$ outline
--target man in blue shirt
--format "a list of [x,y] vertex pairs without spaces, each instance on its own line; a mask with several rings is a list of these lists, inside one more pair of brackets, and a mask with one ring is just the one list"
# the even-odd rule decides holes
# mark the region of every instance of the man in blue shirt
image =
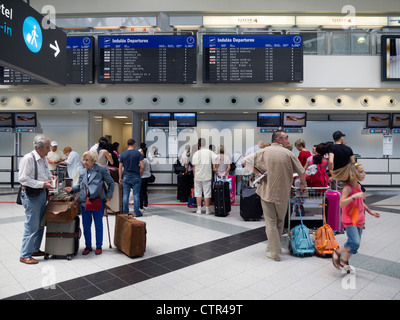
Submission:
[[142,216],[142,215],[139,209],[140,196],[141,180],[141,176],[143,172],[144,166],[143,156],[141,154],[138,150],[135,150],[135,139],[129,139],[127,143],[129,148],[123,152],[120,156],[119,171],[119,183],[123,183],[123,213],[128,215],[129,211],[129,198],[130,190],[132,189],[134,200],[134,215],[137,217]]

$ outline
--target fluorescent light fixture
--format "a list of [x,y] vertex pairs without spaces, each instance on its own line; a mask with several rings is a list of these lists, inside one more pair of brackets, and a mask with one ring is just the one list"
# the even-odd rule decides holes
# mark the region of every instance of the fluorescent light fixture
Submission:
[[114,118],[119,119],[126,119],[129,117],[125,116],[120,116],[116,115],[115,117],[114,115]]
[[252,16],[203,16],[203,26],[209,28],[222,27],[227,28],[231,27],[233,28],[238,26],[242,28],[264,28],[268,26],[281,27],[291,27],[295,25],[295,16]]
[[296,25],[299,27],[318,27],[322,26],[324,28],[341,28],[346,29],[351,27],[362,28],[379,28],[387,25],[387,17],[365,17],[355,15],[353,16],[346,15],[348,16],[296,16]]

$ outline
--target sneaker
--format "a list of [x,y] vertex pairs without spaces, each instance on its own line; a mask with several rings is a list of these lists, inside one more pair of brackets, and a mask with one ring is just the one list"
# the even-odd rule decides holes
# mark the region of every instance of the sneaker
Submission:
[[147,211],[148,210],[148,206],[145,206],[144,205],[143,210]]
[[83,250],[82,255],[88,255],[89,253],[90,251],[91,253],[92,249],[91,247],[87,247]]
[[209,207],[206,207],[206,211],[205,214],[210,215],[210,214],[214,214],[214,211],[213,213]]
[[98,247],[96,247],[95,254],[96,255],[98,255],[102,253],[102,247],[100,246]]
[[196,210],[196,214],[202,214],[201,208],[199,208]]

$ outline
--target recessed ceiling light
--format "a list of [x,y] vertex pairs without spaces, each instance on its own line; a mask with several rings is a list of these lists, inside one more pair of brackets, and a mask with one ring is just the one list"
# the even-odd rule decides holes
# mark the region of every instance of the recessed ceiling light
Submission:
[[119,119],[126,119],[129,117],[125,116],[114,116],[114,118]]

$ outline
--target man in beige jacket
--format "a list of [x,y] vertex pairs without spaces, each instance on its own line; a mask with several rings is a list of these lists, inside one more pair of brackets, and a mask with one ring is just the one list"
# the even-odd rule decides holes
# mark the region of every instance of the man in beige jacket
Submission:
[[243,162],[247,169],[259,175],[267,171],[267,176],[261,180],[260,184],[257,188],[257,193],[261,199],[266,226],[266,231],[268,242],[266,256],[276,261],[280,261],[280,256],[282,252],[281,243],[281,238],[282,234],[289,201],[291,187],[293,182],[293,173],[297,173],[300,178],[300,188],[303,193],[306,188],[306,175],[303,167],[294,153],[285,148],[289,141],[288,136],[284,131],[278,130],[272,134],[272,144],[268,148],[264,148],[244,158]]

